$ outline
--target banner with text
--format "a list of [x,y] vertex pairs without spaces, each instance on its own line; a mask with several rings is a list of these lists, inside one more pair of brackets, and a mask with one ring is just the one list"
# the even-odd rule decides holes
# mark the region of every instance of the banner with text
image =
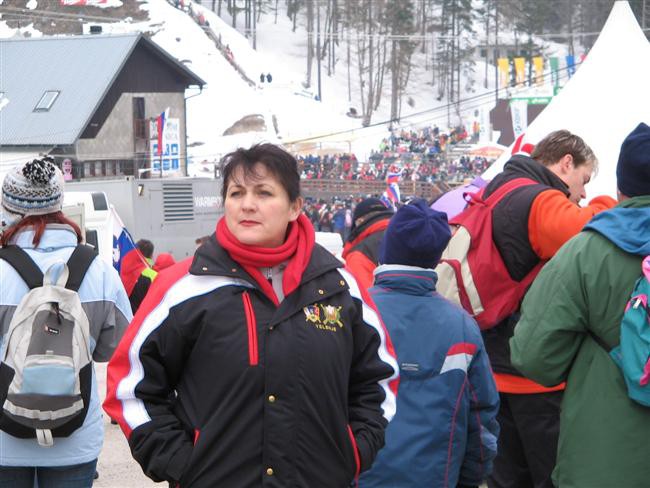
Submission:
[[169,172],[180,172],[180,120],[177,118],[169,118],[165,120],[165,125],[162,137],[162,141],[161,154],[159,154],[158,141],[156,137],[150,141],[150,155],[152,163],[152,169],[154,176],[161,171],[161,163],[162,165],[162,173]]

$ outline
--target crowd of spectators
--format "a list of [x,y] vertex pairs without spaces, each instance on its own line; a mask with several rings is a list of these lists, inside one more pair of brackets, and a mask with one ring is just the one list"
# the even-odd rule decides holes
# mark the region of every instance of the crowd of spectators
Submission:
[[464,127],[456,127],[443,134],[437,126],[410,130],[393,130],[388,138],[383,139],[377,151],[373,151],[366,162],[360,162],[354,154],[314,155],[298,156],[302,179],[328,179],[385,181],[389,173],[399,172],[401,181],[444,182],[461,182],[482,173],[489,166],[487,158],[464,155],[453,158],[448,156],[448,148],[470,138]]

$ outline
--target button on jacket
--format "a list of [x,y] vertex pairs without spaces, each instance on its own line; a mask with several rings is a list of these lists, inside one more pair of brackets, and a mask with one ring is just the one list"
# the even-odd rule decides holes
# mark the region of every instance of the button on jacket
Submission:
[[287,296],[277,308],[258,288],[254,280],[226,253],[213,236],[194,257],[160,273],[109,365],[108,395],[105,408],[126,433],[134,457],[153,480],[177,482],[182,487],[347,487],[360,471],[369,468],[384,440],[384,428],[394,414],[398,370],[390,342],[375,311],[363,300],[356,282],[332,255],[316,244],[299,288]]

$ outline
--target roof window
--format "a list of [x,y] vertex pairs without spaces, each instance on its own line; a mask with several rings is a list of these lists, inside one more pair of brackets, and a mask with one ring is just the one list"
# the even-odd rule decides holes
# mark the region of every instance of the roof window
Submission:
[[47,90],[43,95],[37,104],[34,109],[35,112],[44,112],[49,111],[52,106],[59,95],[61,91],[51,90]]

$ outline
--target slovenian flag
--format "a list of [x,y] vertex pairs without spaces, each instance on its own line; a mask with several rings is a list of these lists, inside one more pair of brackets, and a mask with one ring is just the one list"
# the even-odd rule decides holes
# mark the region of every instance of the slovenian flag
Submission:
[[129,252],[135,249],[135,243],[115,210],[111,206],[111,214],[113,238],[113,265],[119,273],[124,258]]
[[399,182],[401,175],[401,170],[395,167],[391,167],[388,172],[387,174],[386,181],[389,185],[393,183],[397,184]]
[[163,154],[163,135],[166,121],[169,116],[169,107],[164,111],[156,118],[157,130],[157,155],[159,156]]
[[394,209],[398,205],[401,200],[401,196],[399,186],[397,182],[393,182],[388,184],[386,191],[388,197],[392,202]]

